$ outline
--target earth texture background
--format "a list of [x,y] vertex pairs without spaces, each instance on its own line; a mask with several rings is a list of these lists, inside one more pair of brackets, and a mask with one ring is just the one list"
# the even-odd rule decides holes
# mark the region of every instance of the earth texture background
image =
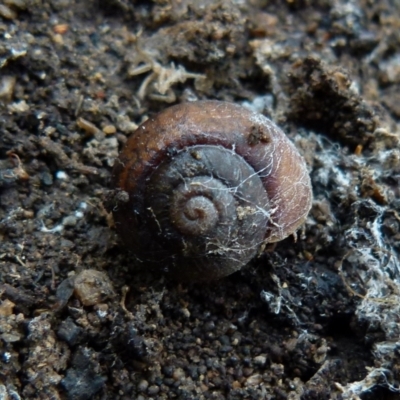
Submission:
[[[396,0],[274,0],[143,0],[3,0],[0,6],[0,399],[303,399],[399,399],[400,363],[400,214],[400,2]],[[216,99],[236,102],[264,114],[280,125],[306,159],[313,185],[314,201],[309,217],[296,238],[290,237],[255,259],[245,269],[217,282],[189,284],[170,281],[160,272],[149,271],[123,246],[114,229],[112,217],[104,207],[114,160],[127,139],[141,122],[169,105],[198,99]]]

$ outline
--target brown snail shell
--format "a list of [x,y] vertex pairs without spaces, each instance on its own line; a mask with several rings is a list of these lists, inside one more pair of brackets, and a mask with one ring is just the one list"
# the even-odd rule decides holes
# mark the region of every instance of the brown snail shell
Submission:
[[312,196],[311,185],[305,162],[294,146],[281,130],[266,117],[234,104],[218,101],[199,101],[172,106],[146,121],[131,135],[115,163],[113,174],[113,186],[121,194],[113,212],[116,228],[123,240],[141,260],[156,264],[178,279],[195,281],[217,279],[235,272],[255,256],[263,244],[279,241],[291,234],[304,222],[311,206]]

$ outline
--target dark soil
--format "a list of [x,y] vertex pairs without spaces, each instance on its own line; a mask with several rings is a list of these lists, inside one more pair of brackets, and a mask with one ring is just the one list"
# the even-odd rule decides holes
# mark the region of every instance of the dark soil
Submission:
[[[0,5],[0,399],[363,399],[399,399],[400,367],[400,232],[400,135],[400,3],[396,0],[281,0],[153,0],[4,0]],[[245,105],[270,117],[285,130],[307,161],[313,183],[314,203],[308,219],[295,240],[292,236],[260,256],[241,271],[214,283],[189,284],[170,281],[160,272],[151,272],[125,248],[115,233],[112,218],[104,206],[114,158],[139,123],[171,104],[200,99],[219,99]]]

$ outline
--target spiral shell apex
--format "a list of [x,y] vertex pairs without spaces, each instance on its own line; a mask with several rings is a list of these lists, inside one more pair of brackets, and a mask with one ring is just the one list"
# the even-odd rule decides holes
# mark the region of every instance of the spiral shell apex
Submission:
[[259,251],[262,245],[281,240],[291,234],[304,222],[311,207],[312,195],[310,180],[304,160],[290,141],[280,129],[266,117],[231,103],[216,101],[198,101],[170,107],[145,122],[132,134],[115,163],[113,174],[113,184],[117,192],[125,194],[122,201],[118,201],[113,211],[117,231],[140,260],[155,264],[173,276],[183,280],[199,281],[217,279],[235,272],[250,261]]

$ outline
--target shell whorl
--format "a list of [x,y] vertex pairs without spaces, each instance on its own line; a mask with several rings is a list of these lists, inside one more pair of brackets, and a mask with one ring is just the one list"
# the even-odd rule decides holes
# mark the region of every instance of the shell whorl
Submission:
[[[215,263],[212,272],[219,276],[227,275],[226,271],[233,272],[249,261],[257,252],[264,239],[264,230],[259,228],[267,224],[269,208],[268,197],[260,178],[244,159],[235,153],[222,147],[213,145],[198,145],[186,148],[159,166],[151,176],[146,188],[145,202],[148,213],[147,220],[157,234],[158,243],[163,242],[161,249],[174,253],[174,262],[181,276],[186,274],[185,267],[179,267],[190,261],[190,276],[198,280],[204,275],[204,265]],[[164,251],[159,251],[159,257]]]

